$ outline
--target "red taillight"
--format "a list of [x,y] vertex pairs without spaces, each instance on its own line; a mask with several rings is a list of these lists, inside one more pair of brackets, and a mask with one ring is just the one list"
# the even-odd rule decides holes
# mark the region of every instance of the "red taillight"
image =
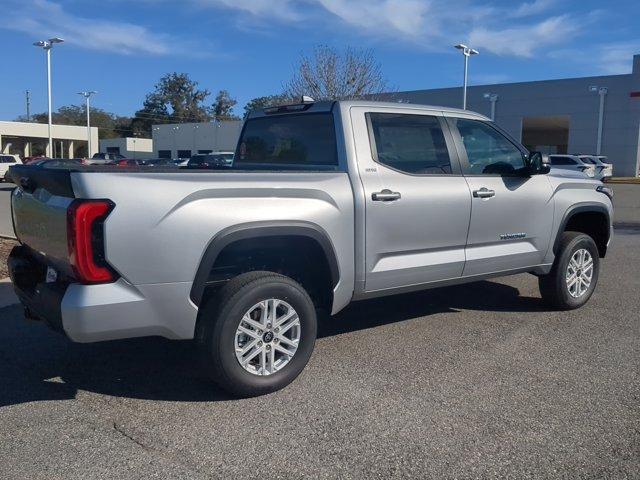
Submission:
[[113,203],[107,200],[75,200],[68,208],[68,243],[69,259],[78,280],[83,283],[105,283],[115,280],[115,275],[106,265],[104,258],[104,247],[102,226],[105,219],[113,207]]

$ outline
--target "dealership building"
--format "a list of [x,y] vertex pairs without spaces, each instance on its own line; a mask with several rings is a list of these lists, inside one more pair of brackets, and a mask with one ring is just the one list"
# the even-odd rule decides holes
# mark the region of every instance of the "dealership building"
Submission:
[[137,137],[123,137],[119,138],[101,139],[99,152],[104,153],[117,154],[122,155],[127,158],[137,159],[146,158],[150,158],[153,154],[153,139]]
[[220,121],[197,123],[167,124],[154,125],[152,129],[153,149],[155,157],[162,158],[188,158],[197,153],[210,153],[214,151],[235,151],[236,146],[242,126],[242,120],[226,120]]
[[[632,62],[632,73],[626,74],[527,82],[473,86],[468,88],[468,109],[491,117],[493,111],[496,123],[531,150],[538,150],[550,153],[578,153],[607,155],[614,166],[614,176],[637,176],[640,168],[640,55],[634,55]],[[388,95],[396,101],[453,107],[460,107],[462,102],[462,88],[450,88],[399,92]]]
[[[0,153],[11,154],[16,154],[23,158],[33,156],[46,155],[48,140],[48,125],[39,123],[0,121]],[[53,124],[51,128],[52,140],[52,151],[51,156],[57,158],[71,158],[87,156],[88,142],[88,134],[87,127],[81,126],[58,125]],[[90,155],[98,151],[98,131],[97,127],[91,127],[91,150]]]

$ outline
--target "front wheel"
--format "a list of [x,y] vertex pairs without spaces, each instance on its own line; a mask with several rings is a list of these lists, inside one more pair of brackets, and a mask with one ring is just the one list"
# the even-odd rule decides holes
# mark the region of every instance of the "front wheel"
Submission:
[[575,309],[580,307],[588,301],[596,287],[599,273],[599,252],[594,240],[588,235],[578,232],[564,232],[560,240],[559,250],[550,273],[539,277],[539,284],[541,295],[546,302],[555,307],[564,310]]
[[211,378],[221,387],[236,396],[256,396],[279,390],[293,381],[305,367],[312,353],[315,343],[317,328],[316,314],[314,304],[303,287],[289,277],[270,272],[251,272],[232,279],[214,296],[206,301],[200,316],[196,339],[199,345],[204,368]]

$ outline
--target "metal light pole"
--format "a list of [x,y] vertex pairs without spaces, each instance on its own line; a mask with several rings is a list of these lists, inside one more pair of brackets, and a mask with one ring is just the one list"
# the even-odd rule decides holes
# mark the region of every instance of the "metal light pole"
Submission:
[[484,98],[489,100],[491,103],[491,112],[490,117],[492,121],[495,121],[496,105],[496,103],[499,97],[498,94],[492,93],[484,93]]
[[87,154],[87,158],[91,158],[92,154],[91,130],[90,125],[90,99],[91,95],[96,94],[97,91],[82,91],[77,93],[85,98],[86,111],[87,123],[87,137],[88,143]]
[[42,48],[46,51],[47,61],[47,78],[48,100],[48,135],[47,156],[51,157],[53,156],[52,127],[52,106],[51,83],[51,50],[56,43],[64,43],[63,39],[56,37],[41,41],[35,42],[32,44]]
[[26,114],[27,122],[30,122],[31,120],[30,109],[30,91],[28,90],[25,91],[26,99]]
[[589,91],[594,93],[598,93],[599,97],[599,108],[598,125],[597,142],[596,151],[596,155],[600,155],[601,151],[603,131],[604,111],[605,96],[606,96],[608,92],[608,87],[589,86]]
[[479,51],[471,48],[463,44],[458,44],[454,47],[459,50],[463,53],[464,59],[464,72],[463,95],[463,109],[466,110],[467,106],[467,95],[468,73],[468,61],[470,56],[479,54]]

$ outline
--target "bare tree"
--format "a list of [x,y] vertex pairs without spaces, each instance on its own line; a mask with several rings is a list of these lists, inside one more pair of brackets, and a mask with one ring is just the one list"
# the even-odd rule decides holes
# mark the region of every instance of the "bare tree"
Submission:
[[375,59],[371,50],[362,50],[347,48],[344,52],[340,52],[330,47],[322,45],[316,47],[311,56],[302,55],[293,77],[284,87],[284,95],[293,98],[298,98],[303,95],[308,95],[317,100],[355,99],[365,96],[370,96],[384,92],[387,87],[387,83],[382,74],[380,65]]

